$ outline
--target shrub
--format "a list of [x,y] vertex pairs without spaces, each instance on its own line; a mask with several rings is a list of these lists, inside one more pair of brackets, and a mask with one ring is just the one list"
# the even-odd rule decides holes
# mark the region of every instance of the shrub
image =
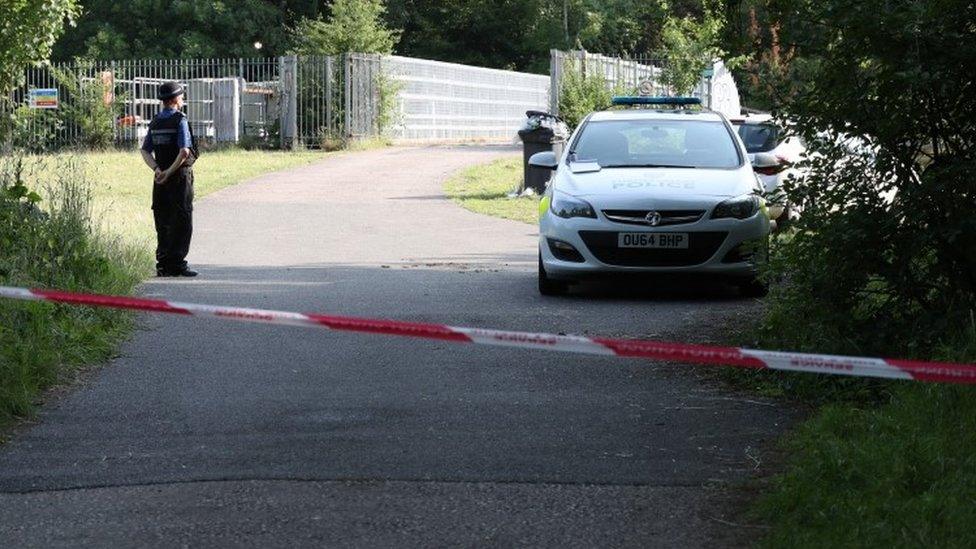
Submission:
[[376,76],[376,86],[378,94],[377,109],[377,129],[380,136],[388,135],[391,131],[402,123],[402,113],[400,109],[398,97],[403,88],[403,83],[394,76],[382,71],[382,60],[381,67]]
[[572,61],[567,61],[562,72],[559,94],[559,115],[571,129],[575,128],[587,114],[595,110],[606,108],[610,105],[614,94],[612,86],[601,73],[594,70],[585,70],[585,67]]
[[[65,123],[77,128],[80,138],[79,146],[89,149],[105,149],[114,145],[116,117],[121,114],[122,98],[113,96],[115,91],[109,84],[114,79],[103,79],[103,75],[111,75],[111,73],[99,73],[92,77],[80,77],[78,73],[51,67],[50,70],[60,86],[67,91],[67,95],[60,108]],[[80,67],[76,71],[86,70]]]
[[[29,169],[21,156],[8,156],[0,161],[0,284],[122,294],[131,292],[149,259],[96,232],[91,217],[91,194],[78,161],[64,158],[46,166],[34,161]],[[119,337],[124,334],[128,317],[119,312],[31,302],[25,303],[0,300],[0,421],[29,413],[38,393],[61,378],[71,367],[107,358]],[[28,188],[25,181],[46,177],[45,199]]]
[[[804,209],[795,234],[776,249],[774,271],[788,280],[771,300],[769,332],[792,346],[844,352],[893,353],[928,356],[961,330],[976,307],[976,177],[976,150],[968,120],[974,119],[976,104],[960,95],[971,86],[976,44],[960,38],[972,30],[953,13],[966,7],[904,3],[891,4],[874,0],[849,8],[833,2],[806,4],[789,26],[790,40],[806,45],[791,66],[790,81],[782,83],[781,108],[789,112],[795,131],[805,137],[813,154],[805,179],[786,183],[787,193]],[[808,25],[808,21],[829,21],[837,32],[824,34],[821,25]]]

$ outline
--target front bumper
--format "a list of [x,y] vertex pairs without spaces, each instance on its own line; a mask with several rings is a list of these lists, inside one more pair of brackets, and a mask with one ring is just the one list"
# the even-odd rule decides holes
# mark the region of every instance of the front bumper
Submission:
[[[542,262],[548,276],[554,279],[575,280],[619,274],[691,273],[748,278],[755,275],[757,258],[763,257],[770,227],[767,215],[762,211],[745,220],[704,218],[694,223],[651,228],[611,222],[598,213],[598,219],[584,218],[563,219],[547,211],[540,220],[540,239],[539,244]],[[644,249],[617,249],[617,235],[622,232],[688,233],[689,243],[688,250]],[[579,253],[573,254],[564,246],[551,246],[552,241],[568,244]]]

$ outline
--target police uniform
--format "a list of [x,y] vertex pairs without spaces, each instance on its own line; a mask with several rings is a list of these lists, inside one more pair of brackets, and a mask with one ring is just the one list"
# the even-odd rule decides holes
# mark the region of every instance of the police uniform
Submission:
[[[157,237],[156,260],[157,274],[163,276],[194,276],[193,272],[188,270],[185,258],[189,251],[192,234],[193,188],[193,174],[192,163],[197,153],[186,115],[176,109],[165,108],[152,119],[142,149],[152,154],[158,166],[164,171],[175,162],[182,148],[191,149],[191,157],[168,179],[159,183],[154,182],[152,196],[152,207]],[[174,97],[184,91],[178,85],[163,84],[158,95],[161,100]]]

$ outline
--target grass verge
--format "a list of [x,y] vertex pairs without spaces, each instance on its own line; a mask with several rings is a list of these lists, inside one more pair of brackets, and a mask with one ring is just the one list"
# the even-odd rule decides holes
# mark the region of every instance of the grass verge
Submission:
[[527,197],[509,198],[509,194],[519,188],[522,175],[521,157],[504,157],[488,163],[466,168],[448,179],[444,186],[444,190],[447,196],[466,209],[481,214],[535,224],[538,220],[539,197]]
[[[79,156],[86,181],[91,181],[93,216],[99,228],[121,237],[125,242],[134,246],[154,248],[155,235],[150,207],[152,186],[152,175],[137,152],[133,151],[83,152]],[[205,152],[194,166],[195,178],[195,195],[197,200],[219,190],[261,174],[306,164],[325,157],[325,153],[309,151],[286,152],[227,149]],[[60,163],[59,158],[69,158],[73,155],[47,155],[30,157],[31,174],[26,182],[28,186],[43,191],[44,181],[52,179],[52,172]]]
[[[782,373],[729,371],[729,376],[740,385],[768,394],[784,396],[818,406],[817,410],[780,442],[787,455],[783,472],[772,479],[752,514],[771,528],[760,544],[765,547],[917,547],[921,546],[976,547],[976,531],[968,527],[976,517],[976,387],[942,385]],[[945,361],[976,362],[976,320],[961,328],[951,343],[933,351],[934,357]],[[772,347],[781,341],[762,341]]]
[[970,526],[976,518],[976,473],[976,399],[970,388],[900,384],[890,387],[890,396],[881,404],[843,402],[827,404],[789,436],[784,445],[790,456],[786,471],[774,479],[771,489],[761,500],[756,513],[773,528],[762,544],[767,547],[971,547],[976,545],[976,534]]
[[[49,287],[77,291],[129,295],[152,268],[153,228],[150,208],[151,174],[136,152],[106,152],[71,155],[9,156],[0,159],[0,285]],[[109,359],[132,328],[131,316],[119,311],[43,303],[0,300],[0,425],[31,414],[42,390],[70,378],[79,368]],[[324,156],[316,152],[289,153],[230,150],[206,153],[195,166],[197,198],[256,175],[308,163]]]

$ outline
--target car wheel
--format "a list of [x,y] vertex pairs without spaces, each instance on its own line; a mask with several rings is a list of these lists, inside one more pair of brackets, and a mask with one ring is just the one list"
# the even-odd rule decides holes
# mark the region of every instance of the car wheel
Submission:
[[561,281],[556,281],[549,278],[545,271],[540,254],[538,262],[538,288],[541,295],[550,296],[562,295],[566,293],[568,289],[568,283]]
[[758,298],[765,297],[768,293],[769,289],[767,284],[757,277],[754,277],[738,283],[738,287],[741,295],[745,297]]

